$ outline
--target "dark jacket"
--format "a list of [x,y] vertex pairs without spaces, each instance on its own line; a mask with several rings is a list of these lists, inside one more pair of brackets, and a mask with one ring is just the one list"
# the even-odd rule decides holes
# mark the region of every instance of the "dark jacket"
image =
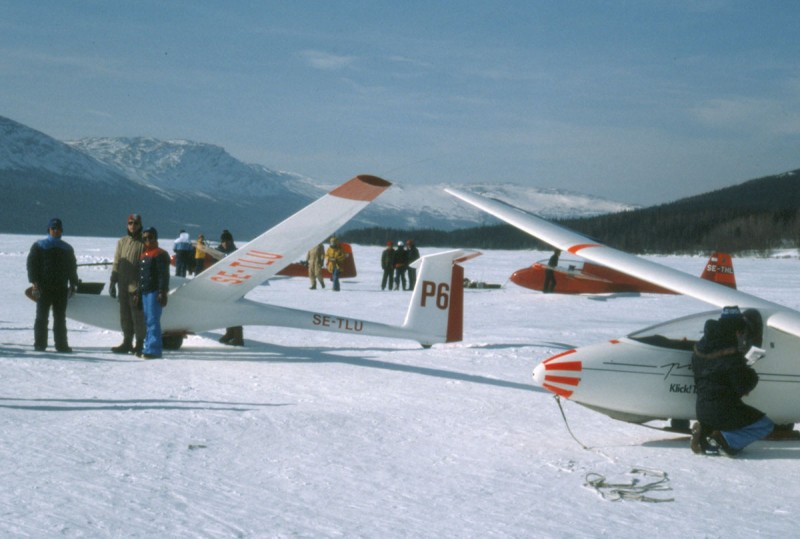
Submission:
[[718,321],[707,321],[705,334],[695,347],[692,360],[697,399],[696,408],[697,420],[714,430],[732,431],[749,425],[763,417],[764,413],[742,402],[742,398],[755,388],[758,382],[758,374],[747,365],[744,356],[737,348],[736,337],[721,329]]
[[415,244],[414,246],[412,243],[412,245],[408,247],[408,254],[407,258],[409,265],[420,258],[420,254],[418,249]]
[[393,270],[394,266],[394,249],[391,247],[387,247],[382,251],[381,260],[381,268],[385,271]]
[[398,247],[394,255],[394,268],[407,268],[409,262],[408,257],[408,251],[403,247]]
[[168,292],[169,288],[170,268],[170,257],[168,253],[159,247],[155,246],[145,250],[142,255],[139,262],[139,284],[138,293],[143,294],[158,291]]
[[77,287],[78,281],[76,260],[73,248],[61,239],[50,236],[38,241],[32,245],[27,260],[27,269],[29,282],[37,285],[40,289],[55,290],[65,289],[69,287]]

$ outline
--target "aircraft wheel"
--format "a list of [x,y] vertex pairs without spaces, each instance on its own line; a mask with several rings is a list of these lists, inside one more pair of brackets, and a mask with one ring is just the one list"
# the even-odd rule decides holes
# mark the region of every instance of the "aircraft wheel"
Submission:
[[179,350],[181,347],[184,339],[184,335],[166,335],[162,337],[162,345],[165,350]]

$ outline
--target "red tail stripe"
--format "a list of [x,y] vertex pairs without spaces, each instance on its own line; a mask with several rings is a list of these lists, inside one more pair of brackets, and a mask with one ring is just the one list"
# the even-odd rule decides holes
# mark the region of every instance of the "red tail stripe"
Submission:
[[455,264],[452,269],[450,287],[451,285],[450,306],[448,314],[448,324],[446,332],[446,342],[460,342],[463,338],[463,292],[464,270],[462,266]]

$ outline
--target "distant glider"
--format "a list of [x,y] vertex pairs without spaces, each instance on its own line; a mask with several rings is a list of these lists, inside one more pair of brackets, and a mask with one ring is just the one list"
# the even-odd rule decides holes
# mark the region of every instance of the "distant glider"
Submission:
[[[453,250],[425,256],[415,262],[419,276],[402,327],[345,317],[266,304],[245,299],[245,295],[257,286],[278,274],[281,270],[338,229],[390,186],[389,182],[374,176],[360,175],[343,184],[219,261],[192,279],[171,277],[168,305],[164,310],[161,323],[165,338],[165,348],[178,349],[186,335],[214,329],[242,325],[265,325],[413,340],[426,347],[439,343],[459,341],[462,337],[463,268],[457,264],[479,255],[476,251]],[[68,318],[99,327],[119,331],[119,309],[116,300],[107,295],[78,293],[69,301],[67,313]]]
[[[695,390],[691,363],[692,347],[702,337],[705,321],[719,317],[719,310],[687,316],[637,331],[621,338],[560,353],[541,362],[533,371],[534,382],[558,395],[616,419],[639,424],[658,419],[686,421],[695,418]],[[679,271],[609,247],[503,202],[455,189],[444,189],[448,193],[506,222],[559,249],[677,293],[692,297],[719,308],[736,304],[752,322],[755,332],[752,351],[760,383],[745,400],[768,415],[777,425],[787,426],[800,421],[800,311]]]
[[[560,259],[557,266],[549,268],[547,260],[535,262],[529,267],[518,270],[511,275],[510,280],[519,286],[534,290],[543,291],[546,273],[548,269],[554,272],[556,284],[551,292],[563,294],[605,294],[622,293],[626,294],[639,293],[672,294],[676,292],[605,266],[586,261],[578,260]],[[710,257],[700,277],[736,289],[736,284],[731,255],[715,251]]]

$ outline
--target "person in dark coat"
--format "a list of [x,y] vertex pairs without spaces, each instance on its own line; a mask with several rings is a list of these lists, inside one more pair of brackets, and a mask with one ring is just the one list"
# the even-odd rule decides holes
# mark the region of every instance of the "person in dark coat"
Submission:
[[[220,343],[233,346],[244,346],[243,333],[243,326],[227,327],[226,332],[219,340]],[[226,255],[229,255],[237,250],[232,233],[225,228],[220,235],[220,242],[217,249]]]
[[150,227],[143,232],[142,237],[144,244],[144,250],[139,261],[139,283],[137,291],[136,300],[143,310],[144,314],[146,332],[142,350],[137,356],[146,359],[156,359],[162,357],[163,349],[161,326],[160,322],[163,308],[167,306],[169,289],[170,271],[170,255],[158,246],[158,234],[156,228]]
[[402,289],[407,291],[407,283],[406,276],[408,268],[408,252],[405,248],[404,241],[397,241],[397,248],[394,255],[394,267],[395,269],[394,290],[400,290],[400,286],[402,282]]
[[691,447],[695,453],[702,454],[715,447],[732,457],[751,443],[767,436],[772,432],[774,424],[763,412],[743,402],[742,398],[751,392],[758,384],[758,376],[754,369],[748,365],[744,355],[751,346],[750,338],[757,328],[749,328],[747,320],[736,306],[730,306],[723,309],[720,319],[707,321],[704,330],[704,335],[694,348],[692,363],[697,398],[696,405],[697,424],[693,425]]
[[420,258],[420,253],[413,240],[406,240],[406,248],[408,252],[408,278],[409,282],[408,289],[413,290],[416,284],[417,270],[411,266],[412,263]]
[[547,267],[545,271],[545,277],[543,287],[543,293],[550,293],[554,291],[556,286],[556,282],[554,269],[558,264],[561,250],[556,249],[549,259]]
[[388,241],[386,247],[382,252],[381,257],[381,265],[383,272],[381,284],[381,289],[385,290],[388,284],[388,288],[391,292],[394,272],[394,250],[392,241]]
[[53,329],[56,351],[63,353],[71,352],[68,342],[66,323],[66,312],[68,300],[76,291],[78,283],[76,258],[72,247],[61,239],[63,228],[61,220],[53,217],[48,224],[48,236],[32,245],[27,260],[28,279],[32,286],[32,296],[37,302],[34,330],[34,349],[39,352],[47,349],[49,316],[52,308],[53,316]]

